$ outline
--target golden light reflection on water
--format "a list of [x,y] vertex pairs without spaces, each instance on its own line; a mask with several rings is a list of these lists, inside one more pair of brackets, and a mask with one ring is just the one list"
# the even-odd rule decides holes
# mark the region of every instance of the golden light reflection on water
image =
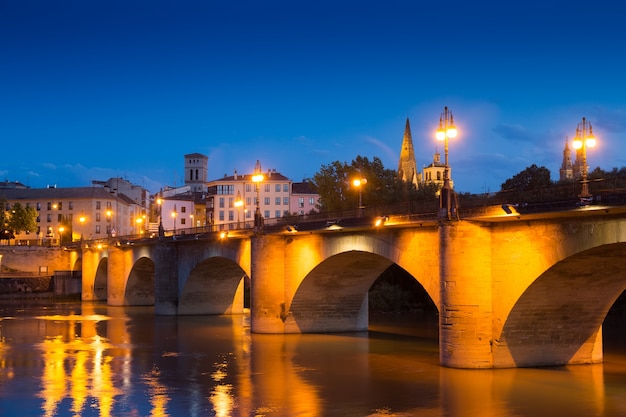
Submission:
[[[111,410],[115,396],[120,394],[120,390],[114,386],[111,369],[111,357],[106,355],[105,351],[110,347],[104,339],[97,335],[95,327],[98,322],[108,318],[100,316],[39,316],[38,320],[47,320],[55,322],[55,332],[61,330],[60,335],[47,338],[37,346],[42,352],[44,365],[41,381],[42,390],[39,395],[43,400],[42,409],[46,417],[56,415],[59,403],[69,397],[72,401],[71,411],[77,416],[81,415],[90,397],[97,401],[100,417],[111,417]],[[81,330],[95,336],[84,338],[78,336]]]
[[[623,416],[626,407],[622,398],[626,372],[626,360],[620,355],[618,363],[539,369],[464,370],[439,367],[436,346],[405,338],[398,339],[382,335],[274,335],[250,334],[246,316],[144,319],[126,318],[124,308],[107,309],[106,315],[86,314],[58,315],[0,322],[0,416],[23,416],[19,411],[5,413],[3,408],[21,388],[26,387],[22,396],[32,403],[32,415],[64,417],[85,415],[105,417],[130,416],[174,417],[181,416],[247,416],[270,417],[295,415],[309,417],[349,415],[378,416],[433,416],[438,415],[499,417],[520,415]],[[29,346],[22,355],[19,346]]]

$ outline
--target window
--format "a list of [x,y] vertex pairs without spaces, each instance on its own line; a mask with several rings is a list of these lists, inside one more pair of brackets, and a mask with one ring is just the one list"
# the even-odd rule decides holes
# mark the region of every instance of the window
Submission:
[[315,206],[315,199],[314,197],[310,197],[309,200],[309,205],[311,206]]
[[275,184],[275,192],[280,192],[281,190],[281,184]]
[[234,206],[234,198],[232,197],[230,197],[228,201],[228,206],[229,208],[233,208]]
[[100,213],[96,213],[96,222],[100,222],[101,220],[101,215]]
[[266,218],[270,218],[270,212],[269,210],[265,210],[264,213],[264,217]]
[[225,203],[225,199],[222,197],[220,197],[219,200],[219,208],[224,208]]
[[216,193],[219,195],[230,195],[234,194],[234,185],[217,185],[216,188]]
[[281,217],[281,212],[280,210],[276,210],[275,213],[275,217],[277,218]]
[[41,210],[41,203],[39,202],[37,202],[36,206],[36,210],[39,211]]
[[275,197],[275,205],[280,205],[281,203],[281,198],[279,197]]
[[69,210],[73,210],[73,203],[71,200],[68,204],[69,206]]
[[283,197],[283,205],[284,205],[288,206],[289,204],[289,197]]
[[252,198],[250,197],[246,197],[246,205],[248,206],[252,205]]
[[181,225],[185,225],[186,223],[186,218],[182,217],[181,217],[180,221]]
[[230,222],[234,221],[234,211],[230,210],[228,213],[228,219]]
[[47,214],[47,219],[45,220],[49,223],[52,221],[51,216],[52,216],[51,214]]
[[40,223],[41,219],[40,221],[40,216],[37,216],[36,222],[39,223]]
[[264,200],[264,205],[266,205],[266,206],[270,205],[270,197],[265,197]]
[[181,213],[185,213],[186,212],[186,208],[187,207],[183,206],[181,208]]
[[250,210],[246,211],[245,216],[246,218],[250,219],[252,216],[252,212],[253,211]]
[[62,210],[62,206],[63,206],[62,202],[58,202],[57,206],[58,210]]
[[[99,210],[101,209],[101,201],[96,201],[96,209]],[[110,203],[107,204],[110,205]]]
[[219,221],[223,222],[224,220],[224,211],[220,210],[222,211],[219,211],[219,213],[218,217]]
[[98,234],[102,233],[101,232],[101,230],[100,225],[96,225],[95,229],[95,233]]
[[298,207],[302,208],[303,206],[304,208],[304,197],[299,197],[298,200]]
[[247,192],[251,192],[252,190],[252,184],[247,183],[245,186],[245,191]]
[[52,204],[51,202],[47,202],[47,210],[51,210],[52,208]]
[[270,184],[265,184],[264,190],[266,191],[264,192],[270,192],[271,188],[270,189]]
[[289,190],[289,184],[283,184],[283,192],[287,192],[288,194]]

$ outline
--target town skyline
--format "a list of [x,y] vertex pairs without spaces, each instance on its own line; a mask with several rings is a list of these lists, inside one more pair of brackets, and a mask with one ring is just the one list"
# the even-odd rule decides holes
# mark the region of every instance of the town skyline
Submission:
[[[0,178],[38,188],[54,185],[61,187],[86,186],[94,179],[122,177],[155,193],[162,187],[184,184],[182,156],[196,151],[209,157],[208,181],[235,172],[251,172],[257,160],[297,182],[313,176],[322,166],[337,161],[349,163],[358,156],[379,157],[387,169],[397,169],[406,118],[410,119],[418,169],[422,169],[442,147],[433,136],[445,105],[453,112],[460,136],[450,143],[450,164],[456,191],[478,193],[498,191],[502,183],[532,164],[548,168],[556,181],[566,138],[571,141],[583,116],[592,123],[599,145],[588,154],[588,166],[609,170],[626,166],[626,107],[620,50],[626,38],[620,19],[626,6],[601,0],[590,6],[532,1],[521,4],[447,2],[427,4],[396,0],[384,4],[348,1],[295,5],[278,1],[261,4],[244,1],[220,4],[192,0],[177,4],[146,2],[50,2],[36,0],[0,3],[0,36],[5,50],[0,59],[0,135],[3,145]],[[572,22],[586,22],[583,29]]]

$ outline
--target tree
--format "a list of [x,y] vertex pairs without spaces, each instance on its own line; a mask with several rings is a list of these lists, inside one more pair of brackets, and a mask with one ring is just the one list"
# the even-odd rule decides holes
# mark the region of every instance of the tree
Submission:
[[[328,165],[323,165],[318,173],[310,180],[317,189],[320,196],[320,210],[327,213],[336,211],[355,210],[359,205],[359,193],[361,194],[363,205],[369,207],[394,205],[402,202],[417,201],[435,201],[436,187],[425,187],[416,191],[414,184],[406,183],[398,179],[396,170],[386,169],[379,157],[375,157],[370,161],[367,157],[357,156],[349,165],[344,162],[336,161]],[[352,182],[356,178],[363,178],[368,181],[360,189],[356,189]]]
[[537,165],[533,164],[511,178],[506,180],[501,186],[501,191],[525,191],[548,187],[552,185],[552,182],[550,178],[550,171],[544,167],[538,167]]
[[25,207],[18,203],[14,203],[10,210],[2,210],[2,235],[1,239],[12,239],[17,234],[24,232],[34,232],[37,227],[36,218],[37,220],[37,211],[31,207]]

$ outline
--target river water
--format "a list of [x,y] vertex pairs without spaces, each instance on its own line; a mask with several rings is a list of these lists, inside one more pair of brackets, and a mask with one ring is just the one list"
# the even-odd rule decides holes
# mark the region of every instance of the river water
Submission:
[[626,416],[626,345],[623,333],[625,319],[622,314],[605,321],[605,363],[595,365],[526,369],[466,370],[445,368],[438,365],[437,330],[432,319],[392,317],[384,320],[370,318],[370,331],[348,334],[267,335],[250,334],[248,315],[167,317],[155,316],[152,307],[109,307],[101,304],[67,303],[51,306],[2,303],[0,309],[0,416],[156,416],[451,416],[570,416]]

